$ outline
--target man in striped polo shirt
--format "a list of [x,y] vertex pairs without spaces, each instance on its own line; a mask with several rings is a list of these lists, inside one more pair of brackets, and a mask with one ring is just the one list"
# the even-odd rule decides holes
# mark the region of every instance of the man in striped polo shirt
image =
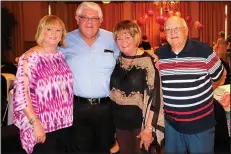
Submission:
[[206,44],[193,40],[188,39],[188,28],[184,19],[173,15],[172,17],[168,18],[164,26],[167,40],[169,44],[160,47],[156,52],[159,58],[160,62],[159,68],[162,82],[165,118],[165,153],[185,153],[187,149],[191,153],[212,153],[214,145],[214,134],[216,121],[214,117],[213,94],[213,88],[217,86],[224,75],[225,70],[219,59],[213,49]]

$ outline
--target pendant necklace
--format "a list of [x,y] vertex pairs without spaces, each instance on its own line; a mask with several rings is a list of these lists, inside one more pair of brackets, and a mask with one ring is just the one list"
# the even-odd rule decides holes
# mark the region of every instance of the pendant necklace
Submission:
[[125,72],[125,76],[124,79],[128,78],[127,77],[128,71],[130,71],[132,67],[132,64],[136,56],[137,52],[137,49],[136,52],[131,61],[129,65],[125,64],[129,67],[124,68]]

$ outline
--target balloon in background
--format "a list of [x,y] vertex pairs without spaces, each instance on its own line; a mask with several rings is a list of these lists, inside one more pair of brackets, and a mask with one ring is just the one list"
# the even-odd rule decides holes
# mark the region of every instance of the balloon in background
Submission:
[[164,32],[164,26],[162,25],[161,24],[159,28],[160,32]]
[[175,14],[176,16],[181,17],[181,14],[178,10]]
[[186,16],[186,19],[185,19],[187,23],[190,23],[192,21],[192,17],[190,16]]
[[146,20],[147,20],[149,16],[145,13],[144,18]]
[[148,10],[147,15],[150,17],[154,16],[153,15],[153,11],[152,10]]
[[189,29],[193,29],[192,28],[194,24],[194,21],[192,19],[191,21],[187,23]]
[[200,23],[197,27],[197,28],[200,32],[203,28],[203,25],[201,24]]
[[174,13],[171,9],[169,12],[168,10],[168,15],[169,17],[173,16]]
[[158,24],[163,25],[164,25],[166,18],[162,16],[158,16],[156,20]]
[[161,43],[167,42],[166,41],[166,33],[162,32],[160,34],[160,39]]
[[197,21],[194,23],[196,30],[197,28],[200,23],[201,22]]
[[160,34],[160,38],[162,39],[166,39],[166,33],[162,32]]
[[159,21],[161,16],[157,16],[156,21],[159,25]]
[[141,18],[137,21],[137,23],[139,26],[143,26],[145,22],[145,20]]
[[166,17],[164,17],[164,21],[165,23],[168,18]]

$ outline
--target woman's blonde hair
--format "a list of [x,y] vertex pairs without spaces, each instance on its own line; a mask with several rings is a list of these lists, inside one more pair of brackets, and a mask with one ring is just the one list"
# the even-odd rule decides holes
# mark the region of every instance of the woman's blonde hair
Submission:
[[121,32],[126,32],[128,33],[133,37],[136,44],[138,46],[140,42],[141,38],[141,31],[139,26],[134,22],[130,20],[124,20],[120,22],[115,26],[113,33],[114,40],[116,41],[118,36]]
[[63,47],[67,46],[65,45],[66,31],[65,25],[61,19],[54,15],[47,15],[43,17],[40,21],[38,25],[37,30],[35,37],[35,39],[37,43],[39,46],[43,46],[44,36],[44,31],[47,27],[51,27],[57,25],[58,23],[61,27],[62,31],[62,36],[60,41],[58,45],[58,46]]

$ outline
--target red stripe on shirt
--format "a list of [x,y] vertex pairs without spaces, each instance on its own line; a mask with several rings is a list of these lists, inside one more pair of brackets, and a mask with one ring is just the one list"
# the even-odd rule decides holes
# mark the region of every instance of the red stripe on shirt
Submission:
[[176,62],[178,63],[174,62],[170,62],[172,63],[161,63],[159,67],[160,67],[160,70],[170,69],[177,68],[175,67],[180,68],[206,68],[206,66],[204,62]]
[[217,56],[213,57],[209,62],[208,64],[207,62],[207,67],[206,67],[208,70],[212,68],[219,59]]
[[174,121],[187,122],[194,121],[200,119],[201,119],[206,116],[210,114],[210,113],[214,111],[212,110],[215,108],[213,108],[207,112],[206,113],[196,117],[192,118],[176,118],[171,116],[167,116],[170,117],[172,119],[176,120]]
[[203,110],[206,108],[207,108],[214,103],[213,102],[212,100],[210,103],[205,106],[202,107],[198,109],[192,111],[182,112],[173,111],[165,109],[165,112],[170,113],[176,114],[179,115],[186,115],[191,114],[202,111]]

